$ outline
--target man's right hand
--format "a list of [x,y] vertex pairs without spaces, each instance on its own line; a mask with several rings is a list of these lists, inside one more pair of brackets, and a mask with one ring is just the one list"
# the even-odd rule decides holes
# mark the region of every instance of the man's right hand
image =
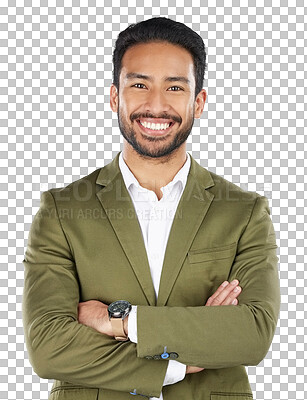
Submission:
[[189,374],[196,373],[200,372],[204,370],[204,368],[197,367],[191,366],[187,366],[186,369],[186,374]]
[[235,305],[239,304],[237,298],[241,291],[241,287],[239,285],[238,287],[239,281],[236,279],[231,282],[226,281],[222,283],[215,293],[211,296],[209,298],[207,301],[206,306],[210,306],[231,305]]
[[[230,283],[227,281],[223,282],[214,294],[210,296],[205,305],[206,306],[234,305],[238,304],[237,298],[241,292],[241,287],[238,286],[239,282],[238,280],[235,280]],[[203,368],[193,366],[186,366],[186,374],[196,373],[200,372],[205,369]]]

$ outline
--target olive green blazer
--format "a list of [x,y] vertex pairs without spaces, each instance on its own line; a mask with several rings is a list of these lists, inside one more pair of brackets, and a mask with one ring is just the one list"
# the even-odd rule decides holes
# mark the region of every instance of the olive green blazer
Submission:
[[[280,294],[276,250],[276,240],[266,197],[244,190],[202,167],[191,156],[191,165],[186,186],[176,212],[166,249],[158,298],[156,299],[141,231],[131,199],[126,188],[119,168],[118,155],[110,164],[63,188],[54,188],[42,193],[40,208],[33,221],[24,258],[25,280],[23,299],[23,317],[25,338],[30,361],[36,373],[42,378],[55,380],[49,400],[125,400],[132,399],[131,391],[137,393],[134,398],[159,397],[169,360],[153,359],[167,348],[167,352],[176,352],[181,363],[205,368],[202,372],[188,375],[181,382],[163,387],[163,400],[252,400],[252,392],[244,366],[259,364],[267,354],[276,328],[280,306]],[[138,344],[117,341],[77,322],[77,303],[95,299],[107,304],[119,299],[125,299],[138,306],[137,322]],[[224,280],[229,280],[238,279],[242,288],[238,306],[204,307],[207,300]]]

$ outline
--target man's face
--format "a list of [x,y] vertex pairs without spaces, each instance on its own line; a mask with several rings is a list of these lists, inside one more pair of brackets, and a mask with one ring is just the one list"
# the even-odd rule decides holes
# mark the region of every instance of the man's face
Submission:
[[190,134],[194,121],[194,117],[198,118],[202,111],[205,99],[205,92],[203,91],[195,98],[195,82],[193,58],[187,50],[166,42],[155,42],[144,44],[138,44],[127,50],[122,60],[122,67],[119,79],[119,94],[113,84],[111,90],[111,104],[112,110],[117,112],[119,124],[122,135],[139,155],[154,158],[166,156],[170,154],[184,143]]

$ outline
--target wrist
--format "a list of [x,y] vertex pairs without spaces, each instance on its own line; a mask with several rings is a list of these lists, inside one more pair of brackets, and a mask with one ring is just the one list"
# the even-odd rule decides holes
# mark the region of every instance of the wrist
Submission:
[[123,325],[125,334],[128,336],[128,321],[129,315],[124,319],[124,323]]
[[113,334],[116,340],[123,341],[128,341],[128,320],[127,318],[131,310],[132,306],[128,301],[124,300],[118,300],[111,303],[108,307],[108,313],[112,328]]

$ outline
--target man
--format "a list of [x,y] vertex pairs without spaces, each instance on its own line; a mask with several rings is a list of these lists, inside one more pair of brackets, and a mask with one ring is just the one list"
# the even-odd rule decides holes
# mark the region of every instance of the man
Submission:
[[39,377],[56,379],[49,399],[103,399],[158,398],[166,400],[190,399],[219,400],[247,400],[253,397],[244,365],[256,365],[265,357],[275,332],[280,304],[275,235],[266,198],[255,193],[247,192],[200,166],[186,151],[186,143],[195,119],[201,117],[207,94],[202,88],[206,56],[202,38],[185,25],[165,18],[154,18],[128,27],[118,36],[114,53],[114,79],[110,94],[111,109],[118,114],[119,127],[124,138],[123,150],[110,164],[63,188],[50,190],[42,194],[41,205],[32,225],[25,257],[24,322],[26,342],[31,362]]

